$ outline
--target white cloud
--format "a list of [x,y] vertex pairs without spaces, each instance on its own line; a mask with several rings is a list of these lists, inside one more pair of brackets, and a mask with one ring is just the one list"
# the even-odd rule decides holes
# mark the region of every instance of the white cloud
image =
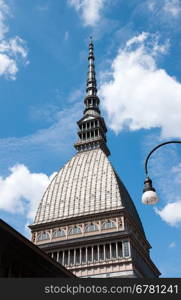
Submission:
[[4,75],[12,79],[15,79],[15,73],[16,75],[18,68],[17,70],[17,66],[14,60],[7,56],[8,55],[2,54],[0,52],[0,76]]
[[163,5],[163,10],[168,14],[169,14],[174,17],[178,17],[176,16],[180,15],[181,11],[181,1],[179,0],[165,0],[164,7]]
[[[2,176],[0,176],[0,209],[9,212],[22,214],[28,219],[28,223],[33,219],[39,202],[43,193],[48,185],[54,173],[49,177],[43,173],[33,173],[25,166],[34,164],[35,168],[40,162],[40,166],[46,162],[47,164],[47,157],[52,157],[52,162],[56,156],[58,158],[60,165],[65,162],[65,158],[73,152],[73,144],[76,140],[75,132],[76,128],[75,126],[76,122],[81,116],[80,107],[80,102],[72,104],[71,108],[60,111],[56,113],[57,120],[48,128],[40,130],[32,135],[21,138],[16,138],[0,139],[0,156],[2,157],[1,162],[1,173],[3,170],[3,166],[7,169],[7,165],[14,165],[10,170],[10,174]],[[15,161],[23,161],[23,163],[15,165],[14,164]]]
[[176,226],[181,225],[181,199],[180,201],[172,202],[173,203],[168,203],[164,208],[160,210],[156,208],[155,209],[156,213],[166,222],[170,225],[172,226]]
[[126,46],[129,47],[137,43],[142,43],[148,38],[149,34],[148,32],[143,32],[137,36],[135,36],[129,40],[127,41]]
[[117,133],[126,128],[130,130],[149,129],[157,127],[161,128],[162,137],[181,137],[181,133],[180,129],[181,125],[181,83],[167,73],[165,69],[160,69],[157,65],[157,58],[161,55],[167,53],[169,46],[169,40],[162,44],[158,44],[159,36],[156,34],[143,33],[128,41],[126,47],[119,50],[118,54],[113,60],[110,70],[102,74],[102,78],[108,77],[103,81],[100,88],[100,95],[103,100],[103,105],[108,114],[110,127]]
[[0,76],[4,76],[5,78],[12,79],[16,79],[16,75],[19,69],[18,70],[18,65],[22,60],[23,59],[24,64],[28,64],[27,55],[27,50],[26,43],[21,38],[17,36],[9,39],[6,38],[6,34],[9,30],[9,29],[6,23],[7,16],[10,14],[10,10],[4,0],[0,0]]
[[174,19],[178,17],[180,15],[181,11],[181,1],[179,0],[148,0],[147,3],[148,9],[153,12],[154,12],[154,16],[156,12],[156,14],[161,17],[161,16]]
[[26,65],[28,63],[27,58],[27,51],[25,43],[21,38],[17,36],[17,37],[10,39],[9,41],[3,40],[0,43],[0,76],[4,76],[7,78],[12,79],[16,79],[16,74],[18,71],[18,63],[19,59],[23,59]]
[[81,16],[83,20],[85,26],[96,26],[101,17],[101,12],[105,3],[105,0],[68,0],[71,6],[73,6],[76,10]]
[[3,39],[5,35],[8,31],[8,27],[5,23],[6,16],[9,14],[9,8],[6,4],[4,0],[0,0],[0,40]]
[[0,177],[0,209],[4,210],[11,213],[20,213],[26,214],[26,217],[31,220],[33,219],[36,212],[37,206],[44,192],[50,181],[55,175],[55,173],[49,177],[45,174],[41,173],[31,173],[28,168],[24,165],[14,165],[10,170],[10,175],[5,178]]

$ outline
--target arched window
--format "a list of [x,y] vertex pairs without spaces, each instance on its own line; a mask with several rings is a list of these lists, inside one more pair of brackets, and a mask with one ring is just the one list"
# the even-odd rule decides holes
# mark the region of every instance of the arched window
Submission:
[[37,241],[48,240],[50,239],[49,233],[45,232],[41,233],[40,233],[37,238]]
[[76,226],[72,228],[71,228],[68,233],[69,235],[80,234],[81,232],[81,231],[80,227]]
[[86,224],[85,231],[86,232],[98,231],[99,230],[97,225],[92,223],[87,225]]
[[102,224],[102,229],[109,229],[117,227],[116,226],[116,225],[113,221],[109,220],[105,222]]
[[65,231],[60,229],[55,231],[54,230],[52,237],[55,238],[61,237],[65,236]]

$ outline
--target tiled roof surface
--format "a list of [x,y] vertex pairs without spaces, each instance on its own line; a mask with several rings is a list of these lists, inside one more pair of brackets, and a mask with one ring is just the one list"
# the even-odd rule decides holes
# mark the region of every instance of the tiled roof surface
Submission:
[[143,230],[139,217],[132,201],[125,187],[116,174],[112,166],[104,152],[100,149],[96,149],[94,150],[86,151],[77,153],[71,160],[67,162],[63,168],[56,175],[48,187],[40,203],[35,219],[34,224],[39,224],[75,217],[119,209],[125,207],[128,212],[134,219],[141,228],[139,229]]

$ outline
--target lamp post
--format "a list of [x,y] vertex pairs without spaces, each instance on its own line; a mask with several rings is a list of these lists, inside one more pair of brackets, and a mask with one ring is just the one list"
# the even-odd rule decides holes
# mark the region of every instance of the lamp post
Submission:
[[148,163],[149,159],[153,152],[157,150],[159,148],[165,145],[175,143],[181,143],[181,141],[168,141],[163,143],[162,143],[158,145],[150,151],[150,152],[147,157],[145,161],[145,170],[146,178],[144,182],[144,186],[142,198],[142,203],[144,204],[151,205],[156,204],[159,200],[155,189],[152,185],[152,181],[150,177],[148,175]]

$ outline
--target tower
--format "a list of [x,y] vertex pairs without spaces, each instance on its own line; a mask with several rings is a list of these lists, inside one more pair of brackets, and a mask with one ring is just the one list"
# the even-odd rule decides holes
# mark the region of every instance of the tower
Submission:
[[44,194],[38,208],[34,222],[30,227],[32,232],[32,241],[59,262],[74,273],[77,277],[107,277],[150,278],[159,277],[160,273],[152,261],[150,257],[149,251],[151,247],[146,238],[142,224],[133,202],[127,190],[108,159],[110,152],[106,144],[106,136],[107,128],[99,108],[100,100],[97,94],[96,77],[94,59],[94,47],[91,39],[89,44],[88,69],[86,95],[84,101],[85,106],[83,117],[77,122],[78,126],[78,140],[74,146],[77,152],[60,170],[52,180]]

